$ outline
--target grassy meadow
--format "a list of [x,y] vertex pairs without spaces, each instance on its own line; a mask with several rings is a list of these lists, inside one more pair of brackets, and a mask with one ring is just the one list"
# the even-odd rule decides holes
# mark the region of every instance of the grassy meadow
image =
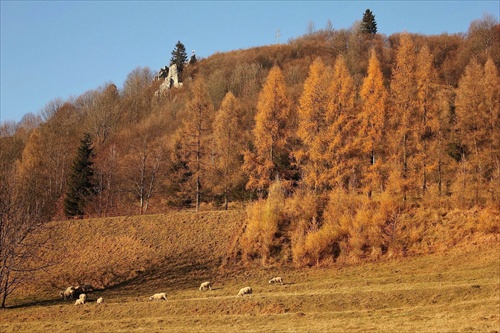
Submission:
[[[7,308],[0,311],[0,332],[287,332],[500,332],[500,244],[496,235],[486,237],[480,236],[439,253],[369,262],[306,268],[246,266],[230,262],[244,222],[244,213],[237,211],[226,212],[182,213],[137,217],[68,221],[64,226],[52,231],[57,248],[45,253],[58,263],[47,271],[36,275],[31,287],[25,286],[10,297]],[[88,304],[76,307],[73,301],[58,300],[57,292],[67,286],[91,281],[98,290],[89,295]],[[167,292],[168,301],[148,301],[148,297],[157,292]],[[250,285],[253,289],[252,296],[236,297],[238,289]],[[200,292],[197,287],[205,280],[212,281],[213,291]],[[269,285],[268,280],[277,274],[284,278],[284,285]],[[80,235],[81,246],[74,247],[67,234]],[[100,296],[106,302],[100,306],[94,302]],[[127,249],[116,245],[121,242]]]

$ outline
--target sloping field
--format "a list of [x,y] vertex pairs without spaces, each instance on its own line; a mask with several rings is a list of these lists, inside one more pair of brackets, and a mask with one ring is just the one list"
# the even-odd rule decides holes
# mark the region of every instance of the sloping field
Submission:
[[[153,252],[161,258],[142,265],[141,272],[117,285],[92,293],[88,305],[78,306],[56,299],[51,290],[35,299],[33,295],[15,298],[16,306],[0,311],[0,332],[274,332],[500,332],[500,246],[497,238],[479,239],[473,244],[465,244],[445,253],[341,267],[292,269],[262,268],[248,270],[220,268],[240,232],[242,212],[213,212],[204,214],[183,213],[137,218],[67,222],[77,229],[98,225],[109,232],[109,238],[137,232],[132,239],[140,239],[144,248],[153,247]],[[168,301],[149,302],[147,296],[164,290],[168,296]],[[199,282],[209,278],[213,283],[213,291],[198,292]],[[255,290],[252,296],[236,297],[238,290],[247,285]],[[285,280],[284,286],[268,284],[269,277],[282,275]],[[108,234],[102,230],[89,236],[89,240]],[[102,296],[106,303],[98,306],[94,300]],[[61,271],[52,273],[52,277],[63,275]],[[202,226],[213,227],[204,233]],[[223,227],[218,223],[234,221]],[[154,247],[158,238],[164,240]],[[193,230],[182,234],[181,230]],[[176,226],[167,226],[175,222]]]
[[51,247],[42,254],[52,266],[44,272],[37,273],[31,285],[11,296],[8,305],[16,305],[49,300],[57,296],[58,292],[71,285],[82,285],[88,283],[99,289],[111,290],[119,289],[122,294],[145,284],[147,289],[154,290],[159,287],[178,287],[212,277],[227,259],[227,254],[231,252],[231,246],[240,234],[245,218],[243,211],[230,211],[194,213],[190,212],[178,212],[166,214],[65,221],[54,223],[54,228],[50,229]]

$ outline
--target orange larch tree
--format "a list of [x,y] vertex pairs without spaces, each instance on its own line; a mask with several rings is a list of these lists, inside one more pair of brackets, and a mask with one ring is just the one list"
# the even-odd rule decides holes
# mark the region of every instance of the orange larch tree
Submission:
[[398,183],[394,185],[402,197],[403,201],[407,200],[409,194],[415,192],[417,185],[415,173],[416,171],[416,160],[418,156],[416,152],[417,132],[416,127],[418,123],[416,98],[417,94],[416,71],[416,58],[415,47],[410,35],[406,33],[401,35],[400,44],[396,52],[396,58],[394,68],[392,74],[390,88],[390,112],[388,118],[390,128],[388,133],[391,147],[390,151],[393,169],[391,171],[395,176],[391,178]]
[[357,136],[357,144],[360,156],[360,165],[362,181],[362,186],[369,197],[376,190],[382,191],[384,187],[384,165],[386,162],[386,153],[385,134],[388,93],[385,87],[382,71],[375,50],[372,48],[367,75],[363,81],[360,92],[361,106],[358,115],[359,128]]
[[196,211],[198,211],[202,198],[202,186],[205,182],[204,177],[208,168],[211,167],[210,158],[212,151],[212,128],[214,117],[213,107],[209,99],[206,86],[204,80],[199,79],[194,82],[192,93],[192,99],[187,103],[186,107],[187,117],[181,130],[184,138],[183,146],[189,153],[189,162],[188,160],[189,169],[193,172],[192,176],[195,182],[195,203]]
[[498,137],[498,92],[498,75],[494,66],[489,61],[484,69],[476,59],[472,59],[459,82],[456,94],[456,127],[463,150],[460,169],[455,190],[460,193],[461,204],[472,205],[484,204],[488,196],[485,190],[490,188],[490,183],[493,178],[494,171],[498,166],[498,147],[494,140]]
[[220,189],[224,198],[224,203],[225,209],[228,209],[228,197],[231,190],[241,184],[244,179],[242,173],[243,153],[246,141],[244,127],[242,123],[243,119],[243,110],[239,101],[232,92],[228,92],[222,101],[220,109],[217,112],[214,123],[214,137],[217,156],[217,168],[223,178],[219,186],[214,186]]
[[489,199],[492,204],[497,206],[495,207],[500,210],[500,78],[496,67],[492,59],[488,58],[484,66],[483,88],[484,94],[484,107],[489,121],[487,127],[489,132],[490,142],[489,147],[486,147],[489,155],[489,163],[487,172],[487,176],[489,181],[489,191],[491,195]]
[[244,164],[244,170],[249,175],[249,180],[246,187],[260,192],[267,191],[271,183],[277,178],[281,180],[284,187],[290,189],[295,172],[292,167],[290,160],[292,133],[291,125],[293,116],[292,112],[291,103],[286,91],[286,86],[284,77],[280,68],[275,65],[269,72],[268,76],[258,98],[257,111],[255,118],[255,127],[253,131],[254,141],[254,149],[245,151]]
[[326,176],[331,187],[340,187],[348,189],[356,186],[356,171],[358,168],[357,156],[353,138],[357,130],[356,107],[355,103],[356,95],[356,91],[353,80],[349,72],[344,58],[341,54],[335,61],[331,83],[328,90],[328,102],[326,115],[325,115],[328,128],[326,135],[328,145],[325,157],[328,162],[332,165]]
[[327,133],[329,125],[326,121],[326,115],[329,97],[328,93],[329,77],[328,70],[321,59],[318,58],[310,65],[308,77],[304,83],[304,89],[299,101],[298,114],[299,123],[297,133],[302,142],[303,146],[301,150],[295,153],[295,157],[301,166],[302,172],[302,179],[309,187],[315,191],[321,191],[327,188],[327,183],[325,175],[329,173],[328,169],[331,164],[325,157],[328,144],[327,139]]
[[437,148],[432,144],[436,137],[437,132],[439,125],[438,110],[438,106],[436,94],[437,93],[436,74],[433,64],[433,57],[428,47],[424,45],[417,55],[416,75],[417,93],[416,97],[417,107],[416,117],[417,122],[416,127],[417,135],[416,139],[415,166],[415,175],[420,179],[418,187],[421,188],[422,195],[425,195],[429,185],[429,173],[435,166],[435,160],[432,159],[436,157],[432,148]]

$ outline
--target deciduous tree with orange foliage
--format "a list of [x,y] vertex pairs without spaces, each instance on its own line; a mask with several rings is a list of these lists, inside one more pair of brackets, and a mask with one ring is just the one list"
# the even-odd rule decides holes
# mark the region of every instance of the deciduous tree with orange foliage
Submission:
[[459,86],[456,92],[456,129],[459,134],[461,143],[464,148],[461,160],[461,166],[456,185],[456,192],[460,191],[461,204],[472,205],[484,204],[488,196],[485,190],[496,185],[491,183],[495,178],[493,173],[498,172],[499,153],[498,148],[498,116],[499,112],[498,91],[499,81],[496,69],[490,60],[484,67],[474,59],[472,59],[459,82]]
[[416,125],[418,124],[416,96],[417,96],[416,69],[416,56],[414,44],[410,35],[406,33],[401,35],[399,46],[396,53],[396,59],[392,75],[390,87],[390,114],[388,118],[390,129],[388,133],[391,147],[391,159],[393,162],[393,168],[391,171],[395,176],[390,178],[397,182],[397,184],[393,184],[401,193],[403,200],[406,201],[410,193],[414,193],[417,186],[415,173],[416,171],[416,160],[418,157],[416,149],[417,137]]
[[246,141],[245,134],[242,123],[243,119],[243,110],[238,99],[234,96],[232,92],[228,92],[224,98],[218,111],[214,123],[214,137],[217,154],[217,167],[222,176],[222,181],[218,187],[215,183],[214,186],[221,192],[224,198],[224,208],[228,209],[228,199],[231,189],[236,187],[242,183],[244,178],[242,174],[243,153]]
[[270,71],[258,98],[257,111],[255,119],[255,127],[253,131],[254,139],[254,151],[245,151],[244,164],[244,170],[249,176],[249,180],[246,186],[249,189],[253,189],[262,192],[268,189],[272,181],[279,178],[285,188],[290,188],[292,184],[295,173],[291,165],[290,159],[292,135],[291,121],[293,116],[290,100],[286,92],[286,86],[283,74],[279,67],[274,66]]
[[297,133],[302,142],[303,146],[299,151],[295,152],[295,156],[302,169],[302,179],[312,190],[320,192],[328,188],[328,176],[331,163],[324,158],[328,147],[327,136],[327,131],[329,127],[326,117],[329,96],[328,91],[328,87],[330,83],[330,78],[329,71],[320,58],[317,58],[310,66],[308,76],[304,84],[304,90],[299,101],[298,116],[299,122]]
[[183,149],[189,151],[189,159],[188,164],[193,173],[192,176],[195,182],[195,201],[196,211],[198,211],[201,201],[202,192],[202,187],[207,169],[211,166],[207,161],[211,153],[212,145],[212,139],[211,139],[214,116],[213,106],[210,102],[204,80],[198,79],[194,84],[192,91],[192,99],[187,103],[186,108],[187,116],[181,131],[184,142],[182,142]]
[[364,190],[370,197],[373,191],[382,191],[384,187],[386,158],[387,157],[385,135],[388,94],[384,84],[383,76],[378,58],[374,49],[372,48],[367,75],[363,81],[360,92],[361,106],[358,115],[359,128],[357,136],[357,143],[360,155],[361,185]]
[[341,54],[336,60],[334,66],[332,79],[328,91],[328,102],[327,111],[325,115],[328,126],[326,133],[326,138],[328,145],[324,158],[331,163],[331,167],[328,173],[328,181],[331,187],[340,187],[348,189],[356,186],[356,180],[358,164],[356,156],[356,151],[354,143],[354,137],[356,130],[357,121],[356,116],[357,111],[355,103],[356,95],[356,89],[352,78],[347,67],[344,57]]
[[433,64],[433,58],[428,47],[424,45],[417,55],[416,75],[417,93],[416,97],[417,107],[416,117],[417,122],[416,127],[417,134],[415,166],[418,186],[421,190],[422,196],[427,192],[429,185],[429,174],[435,168],[436,155],[434,151],[435,145],[432,144],[435,139],[439,125],[438,112],[438,102],[436,96],[437,89],[436,78],[436,73]]
[[489,198],[490,202],[498,209],[500,209],[500,79],[498,71],[492,59],[488,58],[484,66],[484,75],[483,82],[485,98],[484,102],[484,106],[487,117],[489,119],[487,128],[490,133],[490,146],[486,147],[489,155],[489,167],[487,172],[489,180],[489,190],[491,194]]

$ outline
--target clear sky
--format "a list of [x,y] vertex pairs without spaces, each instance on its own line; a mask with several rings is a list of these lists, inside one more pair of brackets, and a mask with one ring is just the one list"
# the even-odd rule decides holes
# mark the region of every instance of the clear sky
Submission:
[[68,99],[111,82],[121,88],[127,75],[137,67],[148,67],[155,71],[168,64],[176,42],[181,41],[185,46],[189,56],[194,49],[198,58],[205,58],[215,53],[276,43],[276,29],[280,28],[279,42],[284,43],[305,34],[312,23],[316,30],[323,29],[330,20],[334,29],[349,29],[354,22],[361,19],[366,8],[372,10],[378,26],[378,32],[387,35],[404,31],[429,35],[447,33],[467,32],[470,23],[488,13],[499,20],[500,0],[484,1],[260,1],[12,1],[0,0],[1,22],[1,49],[0,62],[1,84],[0,98],[1,102],[0,121],[18,121],[27,113],[37,114],[49,102],[57,98]]

